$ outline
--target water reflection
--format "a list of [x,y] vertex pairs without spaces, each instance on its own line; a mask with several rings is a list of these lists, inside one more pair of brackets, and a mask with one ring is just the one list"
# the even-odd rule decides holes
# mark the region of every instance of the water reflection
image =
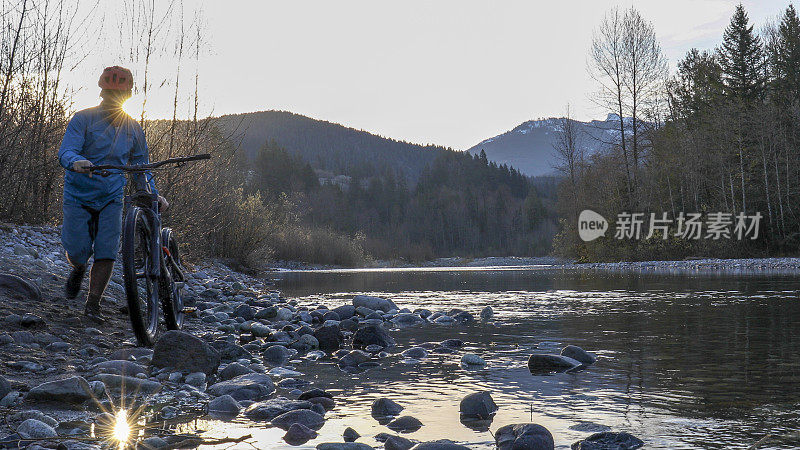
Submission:
[[[402,413],[419,418],[425,426],[405,437],[421,440],[447,438],[466,443],[472,448],[494,448],[487,424],[465,424],[460,421],[459,402],[466,394],[489,389],[500,408],[489,427],[492,432],[504,424],[533,421],[551,429],[559,448],[606,428],[630,432],[647,442],[647,448],[746,448],[768,434],[773,436],[762,448],[797,448],[800,398],[800,326],[799,281],[789,276],[675,276],[504,269],[496,271],[369,271],[280,273],[279,287],[305,305],[348,303],[355,292],[390,296],[398,305],[436,310],[459,307],[477,314],[488,303],[495,309],[495,323],[470,326],[427,326],[392,331],[399,344],[398,353],[362,373],[345,373],[329,358],[297,365],[309,381],[336,394],[337,402],[319,436],[301,448],[312,448],[321,442],[341,441],[341,433],[350,425],[363,436],[360,441],[376,446],[375,434],[390,431],[370,416],[370,403],[378,397],[388,397],[407,407]],[[575,344],[599,355],[598,362],[579,372],[532,376],[526,366],[530,353],[556,351],[565,344]],[[462,339],[466,345],[458,354],[432,354],[414,364],[404,363],[399,351],[427,342],[437,342],[451,338]],[[283,430],[259,428],[254,434],[262,446],[281,449]],[[458,363],[463,352],[476,353],[489,363],[484,369],[466,369]],[[216,432],[230,430],[215,422]],[[239,422],[233,426],[246,428],[253,425]]]

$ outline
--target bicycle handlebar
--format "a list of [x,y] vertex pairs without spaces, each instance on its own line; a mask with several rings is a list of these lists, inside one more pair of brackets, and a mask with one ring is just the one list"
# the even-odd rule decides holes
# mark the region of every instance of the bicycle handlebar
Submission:
[[148,164],[136,165],[94,165],[87,168],[90,172],[99,172],[103,175],[109,174],[108,170],[118,170],[126,172],[143,172],[169,164],[175,164],[180,165],[186,162],[200,160],[211,159],[211,154],[199,154],[191,156],[173,158]]

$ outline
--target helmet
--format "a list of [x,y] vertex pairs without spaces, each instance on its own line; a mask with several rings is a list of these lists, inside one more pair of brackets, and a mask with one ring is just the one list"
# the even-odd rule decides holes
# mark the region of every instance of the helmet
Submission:
[[98,86],[103,89],[116,90],[132,90],[133,86],[133,77],[130,70],[119,66],[113,66],[105,68],[98,82]]

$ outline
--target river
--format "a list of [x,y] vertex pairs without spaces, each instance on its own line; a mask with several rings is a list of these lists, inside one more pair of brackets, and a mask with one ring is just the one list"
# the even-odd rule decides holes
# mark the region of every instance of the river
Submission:
[[[532,421],[549,428],[559,449],[600,430],[627,431],[642,439],[651,449],[747,448],[769,434],[761,448],[798,448],[800,441],[800,279],[790,275],[622,274],[568,270],[537,267],[383,269],[280,272],[274,276],[278,288],[304,305],[324,304],[334,307],[361,293],[390,298],[401,307],[441,310],[461,308],[476,314],[488,304],[495,310],[494,323],[471,325],[432,325],[391,331],[398,342],[397,352],[422,343],[458,338],[467,344],[460,354],[434,354],[416,364],[407,364],[399,354],[385,359],[380,366],[359,374],[342,373],[332,361],[305,361],[294,366],[318,387],[330,389],[338,401],[317,438],[300,448],[313,448],[320,442],[341,442],[342,431],[350,425],[363,436],[359,441],[378,447],[373,435],[390,431],[369,416],[371,401],[386,396],[405,406],[405,413],[419,418],[425,426],[405,437],[421,441],[448,438],[475,448],[494,448],[492,432],[506,424]],[[598,356],[598,361],[583,372],[532,376],[525,364],[533,352],[557,352],[566,344],[578,345]],[[489,429],[471,429],[459,421],[459,402],[467,393],[488,389],[500,408]],[[281,443],[282,430],[257,427],[244,420],[231,424],[210,423],[210,434],[252,433],[263,448],[296,448]],[[484,369],[463,369],[458,363],[463,352],[477,353],[489,363]]]

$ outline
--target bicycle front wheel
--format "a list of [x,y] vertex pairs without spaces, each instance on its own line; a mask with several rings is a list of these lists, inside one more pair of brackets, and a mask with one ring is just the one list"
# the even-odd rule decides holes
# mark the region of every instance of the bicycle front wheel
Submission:
[[179,330],[183,327],[184,315],[183,293],[185,282],[183,272],[184,271],[177,242],[170,227],[162,229],[162,244],[164,255],[163,255],[165,266],[161,269],[165,272],[161,279],[162,284],[160,293],[164,318],[168,330]]
[[151,222],[142,208],[131,206],[126,216],[123,231],[123,246],[122,251],[124,280],[130,319],[134,333],[140,345],[149,347],[153,345],[157,336],[159,323],[158,292],[158,280],[152,277],[150,273],[151,263],[151,240],[157,238],[151,229]]

